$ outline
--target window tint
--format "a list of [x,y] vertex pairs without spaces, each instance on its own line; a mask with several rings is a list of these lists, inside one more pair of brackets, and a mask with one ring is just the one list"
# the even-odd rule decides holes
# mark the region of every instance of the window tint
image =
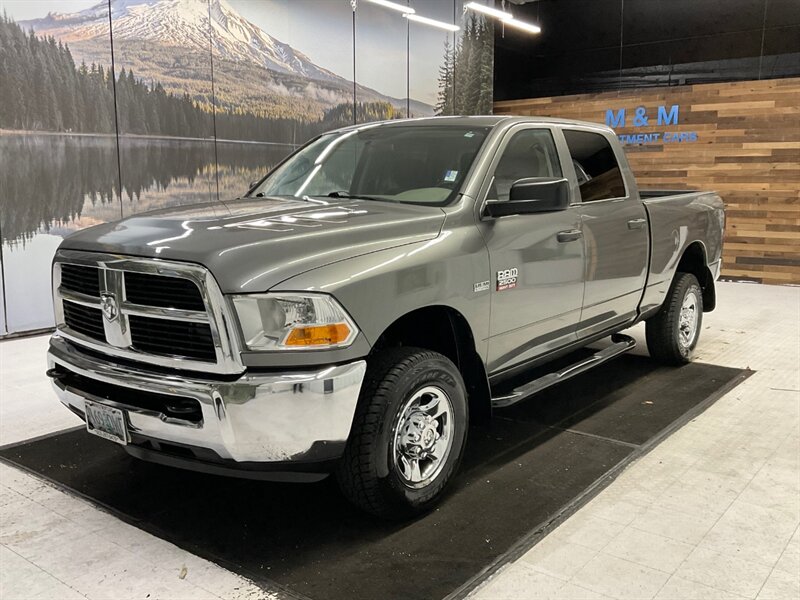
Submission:
[[566,140],[573,162],[578,180],[582,201],[585,202],[624,197],[626,193],[623,179],[616,158],[610,145],[605,137],[599,134],[584,131],[564,130]]
[[561,177],[562,174],[553,138],[549,130],[531,130],[518,131],[511,139],[505,149],[495,170],[494,178],[487,197],[493,200],[508,200],[510,188],[515,181],[522,179],[536,177]]

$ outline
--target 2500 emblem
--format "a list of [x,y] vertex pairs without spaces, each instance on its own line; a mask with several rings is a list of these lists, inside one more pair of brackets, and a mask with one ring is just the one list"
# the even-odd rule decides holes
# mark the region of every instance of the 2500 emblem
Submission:
[[497,280],[496,291],[502,291],[515,288],[517,284],[518,274],[518,268],[511,268],[509,269],[501,270],[497,272]]

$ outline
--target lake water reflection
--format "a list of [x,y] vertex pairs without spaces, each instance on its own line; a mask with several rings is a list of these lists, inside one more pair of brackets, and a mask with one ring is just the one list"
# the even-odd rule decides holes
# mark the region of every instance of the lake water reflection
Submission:
[[217,143],[216,154],[219,164],[215,163],[215,144],[209,140],[171,140],[122,137],[120,141],[120,154],[118,162],[116,136],[25,135],[0,135],[0,238],[2,242],[2,273],[5,293],[0,293],[0,333],[22,331],[53,326],[50,280],[50,262],[62,238],[75,230],[150,210],[217,199],[217,185],[221,199],[231,199],[245,191],[249,182],[258,178],[290,152],[291,147],[243,143]]

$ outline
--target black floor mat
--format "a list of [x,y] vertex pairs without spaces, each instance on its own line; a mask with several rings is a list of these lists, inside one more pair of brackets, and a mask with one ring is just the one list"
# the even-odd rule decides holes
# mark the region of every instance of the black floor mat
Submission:
[[347,505],[330,479],[317,484],[278,484],[232,479],[188,472],[136,461],[115,445],[78,430],[0,449],[0,456],[106,506],[127,521],[250,578],[266,587],[320,600],[438,598],[469,589],[478,579],[535,541],[535,533],[583,503],[625,464],[682,424],[748,375],[745,371],[695,363],[676,369],[660,367],[647,358],[626,356],[498,413],[490,426],[472,428],[463,467],[450,494],[436,511],[411,523],[389,524],[374,520]]

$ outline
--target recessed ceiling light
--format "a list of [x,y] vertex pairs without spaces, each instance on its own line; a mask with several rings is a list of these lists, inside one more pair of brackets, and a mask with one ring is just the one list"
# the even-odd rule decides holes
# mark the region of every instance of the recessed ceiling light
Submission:
[[527,32],[536,34],[541,33],[541,29],[539,26],[531,24],[512,18],[513,19],[505,19],[501,22],[504,24]]
[[470,2],[465,5],[465,8],[473,10],[503,20],[513,19],[513,14],[493,8],[477,2]]
[[411,7],[399,4],[386,0],[366,0],[372,3],[401,12],[405,14],[412,14],[416,11]]
[[453,24],[440,21],[414,14],[404,14],[403,16],[410,20],[454,32],[460,30],[459,26]]

